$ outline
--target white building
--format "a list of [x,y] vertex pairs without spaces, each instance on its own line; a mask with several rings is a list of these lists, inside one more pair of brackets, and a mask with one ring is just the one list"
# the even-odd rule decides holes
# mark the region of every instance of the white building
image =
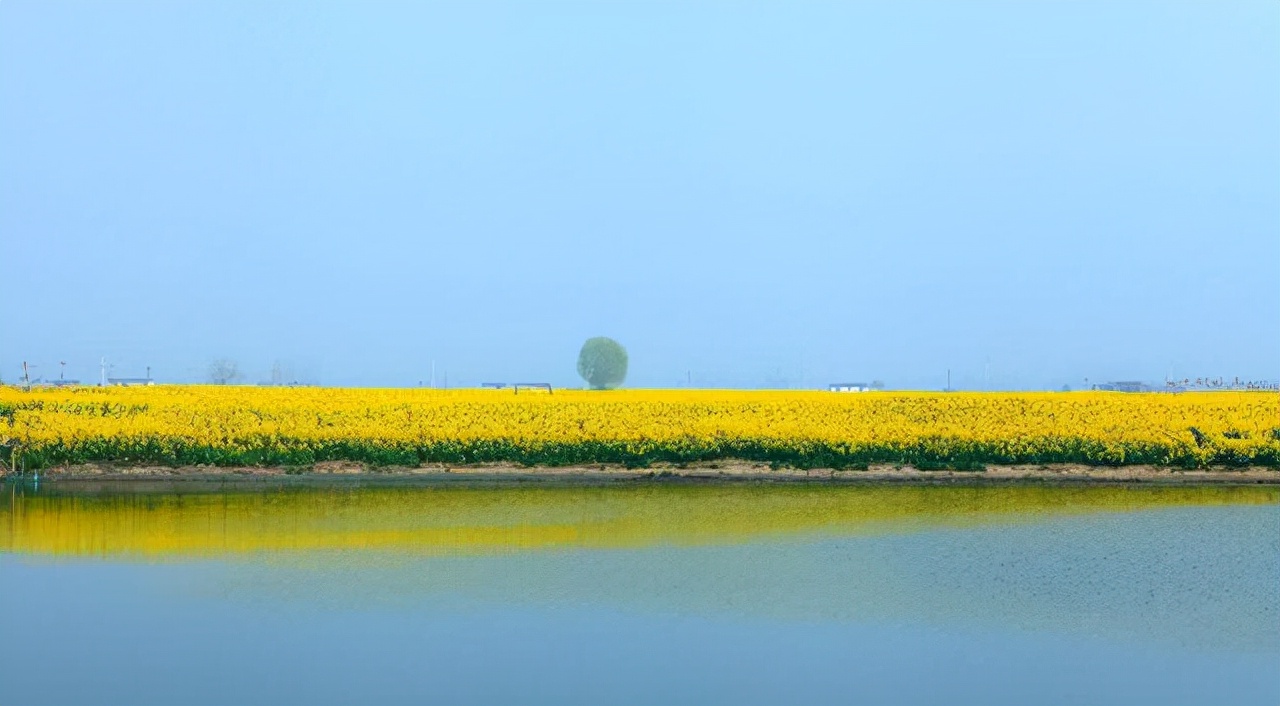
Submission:
[[871,390],[872,386],[865,383],[856,382],[854,383],[833,383],[828,385],[828,390],[832,392],[866,392]]

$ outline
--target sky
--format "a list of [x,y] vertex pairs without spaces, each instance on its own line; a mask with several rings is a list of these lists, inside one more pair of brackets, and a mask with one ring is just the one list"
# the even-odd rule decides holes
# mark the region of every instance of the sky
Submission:
[[1280,379],[1280,4],[1217,2],[514,3],[68,2],[2,0],[0,7],[0,378],[14,382],[28,360],[34,377],[98,378],[104,357],[112,375],[201,382],[213,359],[236,360],[249,383],[267,379],[274,363],[304,383],[402,387],[436,385],[525,380],[577,386],[576,355],[586,337],[610,335],[630,352],[629,387],[819,387],[831,382],[882,380],[890,388],[955,388],[1050,389],[1093,382],[1213,376]]

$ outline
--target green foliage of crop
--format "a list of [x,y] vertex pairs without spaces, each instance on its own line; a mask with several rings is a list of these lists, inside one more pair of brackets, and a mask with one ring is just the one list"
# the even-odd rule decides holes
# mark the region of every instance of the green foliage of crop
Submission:
[[995,445],[933,439],[911,444],[849,445],[799,441],[788,443],[746,440],[684,440],[679,443],[645,443],[610,441],[567,443],[520,443],[509,440],[453,441],[418,444],[383,444],[356,440],[321,442],[265,436],[225,447],[190,445],[175,439],[144,438],[136,440],[98,439],[70,444],[54,443],[35,448],[0,447],[0,456],[10,468],[18,454],[28,469],[83,463],[103,462],[174,466],[305,466],[324,461],[361,462],[375,467],[450,464],[514,463],[530,466],[576,466],[606,463],[639,468],[660,464],[682,465],[730,460],[768,464],[776,468],[862,470],[873,464],[891,464],[927,470],[981,470],[991,464],[1079,464],[1098,466],[1146,465],[1189,468],[1212,466],[1255,466],[1280,467],[1280,454],[1270,447],[1247,453],[1217,447],[1198,454],[1176,446],[1129,445],[1117,447],[1064,438],[1017,452]]

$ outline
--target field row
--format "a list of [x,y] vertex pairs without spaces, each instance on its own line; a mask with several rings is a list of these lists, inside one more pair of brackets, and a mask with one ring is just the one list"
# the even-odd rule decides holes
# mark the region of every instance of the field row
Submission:
[[87,388],[30,391],[0,387],[0,457],[9,468],[36,468],[90,462],[178,465],[302,465],[335,460],[406,466],[500,462],[540,465],[691,463],[735,459],[795,467],[860,468],[872,463],[894,463],[926,468],[977,469],[986,464],[1075,463],[1094,465],[1148,464],[1189,468],[1217,465],[1280,467],[1280,396],[1267,392],[1161,393],[867,393],[695,391],[557,392],[553,395],[492,390],[410,390],[167,386],[147,388]]

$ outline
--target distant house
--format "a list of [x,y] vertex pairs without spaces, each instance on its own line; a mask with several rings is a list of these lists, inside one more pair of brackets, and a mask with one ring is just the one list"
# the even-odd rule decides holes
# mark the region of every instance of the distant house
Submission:
[[1098,391],[1139,392],[1143,392],[1152,391],[1152,387],[1144,383],[1136,381],[1117,381],[1115,382],[1102,383],[1092,385],[1092,389]]
[[494,382],[485,382],[480,384],[482,388],[499,389],[504,389],[511,388],[515,394],[518,394],[521,388],[542,390],[548,393],[552,393],[552,386],[548,383],[528,383],[524,382],[516,383]]
[[119,386],[133,386],[142,385],[147,386],[154,385],[154,381],[150,378],[107,378],[108,385]]
[[851,383],[832,383],[828,385],[829,392],[866,392],[874,389],[870,384],[859,382]]

